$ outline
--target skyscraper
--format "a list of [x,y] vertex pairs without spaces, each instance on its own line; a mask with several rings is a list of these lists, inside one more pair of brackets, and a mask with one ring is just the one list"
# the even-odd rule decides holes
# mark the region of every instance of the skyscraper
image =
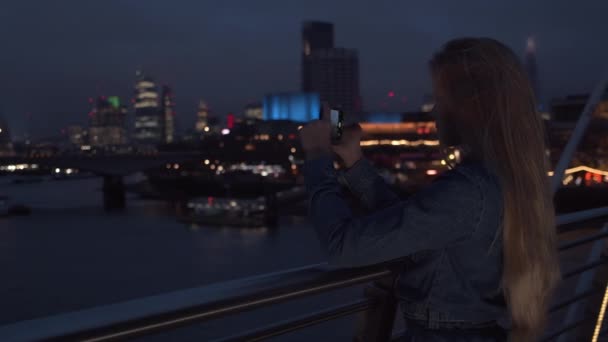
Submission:
[[308,58],[308,77],[310,80],[310,87],[304,90],[307,93],[314,92],[320,94],[320,100],[327,103],[331,106],[339,107],[348,115],[358,115],[360,109],[359,90],[358,53],[355,49],[335,48],[331,49],[320,50],[314,51]]
[[318,93],[322,102],[326,102],[330,105],[341,108],[350,116],[357,116],[361,109],[359,86],[359,70],[358,53],[355,49],[338,48],[334,47],[334,41],[333,24],[318,22],[305,22],[302,31],[303,46],[302,55],[302,70],[301,81],[302,91],[308,93]]
[[162,97],[161,110],[163,117],[163,142],[168,144],[175,141],[175,118],[174,99],[172,89],[168,86],[162,86]]
[[89,140],[91,146],[98,147],[105,147],[126,144],[127,140],[126,133],[126,118],[127,110],[126,106],[121,105],[119,97],[111,96],[107,98],[103,97],[98,98],[90,114]]
[[536,43],[534,37],[528,37],[527,42],[526,48],[524,56],[524,66],[525,68],[532,86],[537,103],[540,106],[542,103],[539,80],[537,63],[536,58]]
[[156,145],[162,142],[164,134],[163,129],[163,113],[161,113],[159,106],[159,97],[157,87],[152,79],[144,76],[140,70],[136,72],[137,81],[135,87],[135,123],[134,138],[137,143],[146,144],[151,144]]
[[313,87],[310,77],[310,56],[314,51],[330,49],[334,47],[334,28],[332,23],[311,21],[303,23],[302,32],[302,49],[301,72],[301,87],[303,91],[307,91]]
[[210,128],[209,127],[209,109],[207,104],[204,100],[200,100],[198,108],[196,120],[195,125],[195,131],[198,133],[209,132]]

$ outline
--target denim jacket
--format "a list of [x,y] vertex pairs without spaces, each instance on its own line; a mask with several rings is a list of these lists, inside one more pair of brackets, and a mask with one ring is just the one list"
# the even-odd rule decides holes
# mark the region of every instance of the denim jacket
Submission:
[[[322,246],[332,264],[339,267],[357,267],[406,257],[407,262],[397,280],[396,289],[402,312],[406,319],[431,329],[493,325],[509,328],[509,321],[506,306],[501,288],[502,260],[502,240],[500,230],[502,218],[502,194],[496,177],[479,163],[464,163],[438,177],[430,186],[403,200],[396,196],[367,160],[362,160],[343,173],[335,171],[331,157],[323,156],[306,162],[304,172],[306,187],[310,197],[310,216]],[[344,184],[370,213],[365,215],[356,215],[345,200]]]

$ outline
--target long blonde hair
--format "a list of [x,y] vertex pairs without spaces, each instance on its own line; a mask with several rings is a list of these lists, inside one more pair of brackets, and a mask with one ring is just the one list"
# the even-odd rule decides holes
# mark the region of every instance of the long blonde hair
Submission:
[[447,136],[466,147],[472,156],[480,160],[497,175],[501,186],[504,202],[502,231],[503,251],[503,273],[502,286],[511,316],[512,328],[510,335],[511,341],[532,341],[539,337],[545,325],[548,304],[552,293],[560,277],[556,245],[555,215],[549,183],[543,122],[536,109],[536,103],[530,82],[517,56],[507,47],[498,41],[487,38],[464,38],[448,42],[433,58],[430,63],[435,82],[445,95],[445,122],[440,129],[449,130]]

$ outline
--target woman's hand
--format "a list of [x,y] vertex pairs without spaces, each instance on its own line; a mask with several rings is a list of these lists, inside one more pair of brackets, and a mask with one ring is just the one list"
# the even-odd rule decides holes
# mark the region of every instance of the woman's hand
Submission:
[[362,134],[361,127],[357,124],[351,125],[344,127],[339,144],[331,144],[331,125],[329,121],[329,107],[325,103],[322,107],[323,113],[322,120],[311,121],[300,130],[300,136],[302,147],[309,159],[319,155],[329,154],[333,151],[342,161],[346,169],[351,167],[363,156],[360,144]]
[[330,123],[328,121],[317,120],[307,123],[300,131],[300,138],[303,149],[309,159],[319,155],[328,154],[332,152],[330,139],[331,131]]
[[339,144],[332,145],[332,149],[342,160],[346,168],[350,168],[363,157],[362,151],[360,145],[362,134],[361,127],[357,124],[346,126],[343,130],[342,136]]

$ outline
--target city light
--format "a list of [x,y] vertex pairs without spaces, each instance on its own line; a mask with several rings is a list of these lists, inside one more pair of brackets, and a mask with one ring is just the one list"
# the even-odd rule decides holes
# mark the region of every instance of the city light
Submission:
[[437,174],[438,172],[436,171],[438,170],[430,169],[426,171],[426,174],[430,176],[438,175]]
[[178,168],[179,170],[180,165],[179,167],[179,163],[178,165],[177,163],[173,165],[173,168],[177,170]]
[[412,146],[414,147],[423,145],[426,146],[439,146],[439,140],[407,140],[403,139],[399,140],[384,140],[370,140],[360,141],[360,145],[365,147],[366,146],[390,145],[395,146]]
[[204,162],[205,165],[209,165],[210,162],[207,158]]
[[290,149],[291,153],[295,153],[296,152],[296,148],[294,147],[293,147]]
[[453,154],[449,154],[448,158],[451,160],[454,160],[455,159],[455,155]]
[[221,134],[223,135],[227,135],[230,134],[230,130],[227,128],[225,128],[221,130]]
[[568,169],[565,172],[565,174],[570,174],[582,171],[584,171],[605,176],[608,176],[608,171],[605,171],[597,169],[582,165],[583,166],[579,166]]
[[597,342],[598,340],[602,325],[603,325],[605,312],[606,312],[606,308],[608,303],[608,286],[607,286],[604,291],[604,295],[601,304],[600,309],[592,338],[592,342]]
[[58,168],[55,168],[54,172],[55,170],[55,173],[59,173],[62,171]]
[[204,127],[204,132],[209,132],[210,128],[207,126]]

